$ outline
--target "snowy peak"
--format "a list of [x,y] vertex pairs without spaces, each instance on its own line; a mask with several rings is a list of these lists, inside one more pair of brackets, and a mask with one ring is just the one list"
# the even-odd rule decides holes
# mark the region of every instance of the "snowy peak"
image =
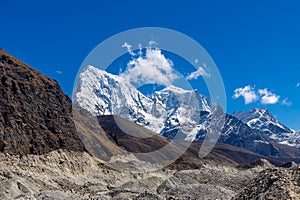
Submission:
[[208,98],[201,95],[197,92],[193,90],[187,90],[173,86],[169,86],[159,91],[157,91],[153,94],[152,98],[156,101],[161,101],[161,103],[165,105],[168,108],[176,108],[178,105],[190,107],[195,109],[198,110],[210,112],[211,111],[211,107],[214,106],[211,100],[211,99]]
[[231,114],[248,125],[250,127],[254,129],[259,130],[264,132],[268,135],[277,134],[288,133],[292,133],[293,131],[276,120],[272,114],[266,109],[256,108],[250,109],[252,110],[241,112]]
[[155,91],[151,97],[147,97],[128,82],[120,76],[113,75],[92,66],[89,66],[79,74],[77,90],[73,96],[75,103],[81,107],[87,110],[95,116],[104,115],[118,115],[129,120],[147,127],[153,131],[171,138],[180,130],[183,134],[181,139],[190,140],[194,140],[199,130],[207,128],[203,126],[199,126],[200,112],[203,111],[210,112],[214,105],[210,99],[203,96],[193,90],[187,90],[173,86],[167,87],[159,91]]
[[151,100],[138,91],[135,87],[130,84],[120,77],[106,72],[92,66],[88,66],[79,76],[77,91],[75,92],[73,97],[76,104],[87,110],[95,116],[100,115],[107,115],[114,114],[119,115],[132,120],[137,120],[138,116],[134,114],[140,113],[142,116],[146,111],[151,102]]
[[299,148],[300,146],[300,136],[299,132],[295,132],[295,131],[285,126],[276,120],[272,115],[267,109],[263,109],[255,108],[245,112],[232,113],[234,114],[231,114],[253,129],[259,130],[260,131],[267,135],[270,139],[278,143],[287,145]]

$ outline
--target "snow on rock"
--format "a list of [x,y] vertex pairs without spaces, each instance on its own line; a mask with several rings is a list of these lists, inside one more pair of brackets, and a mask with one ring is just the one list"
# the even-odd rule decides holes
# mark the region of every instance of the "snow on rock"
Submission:
[[[169,86],[161,90],[154,92],[151,97],[146,96],[134,87],[132,84],[121,77],[109,73],[92,66],[88,66],[79,74],[77,87],[73,94],[73,102],[96,116],[103,115],[117,115],[136,123],[142,125],[159,134],[171,139],[196,140],[203,140],[206,136],[208,132],[217,132],[214,126],[222,122],[221,115],[224,115],[224,122],[219,141],[238,146],[245,142],[246,139],[253,141],[246,144],[277,142],[299,148],[300,146],[300,133],[292,130],[278,122],[267,109],[261,109],[255,108],[249,111],[234,113],[231,116],[218,109],[219,106],[210,99],[202,95],[198,91],[192,90],[187,90],[173,86]],[[250,147],[248,149],[255,151]]]
[[186,90],[174,86],[170,86],[155,92],[150,98],[143,94],[123,78],[109,73],[92,66],[88,66],[80,73],[78,80],[77,88],[74,94],[73,99],[76,104],[87,110],[95,116],[102,115],[118,115],[148,128],[167,137],[188,140],[194,140],[199,130],[207,128],[207,127],[199,125],[200,116],[200,112],[211,112],[212,108],[215,104],[208,98],[203,96],[196,91],[192,90]]
[[253,129],[259,130],[260,131],[264,133],[270,138],[276,142],[287,145],[292,146],[299,148],[300,146],[300,136],[299,132],[296,132],[277,121],[275,118],[267,109],[253,108],[252,110],[241,112],[231,114],[246,124]]

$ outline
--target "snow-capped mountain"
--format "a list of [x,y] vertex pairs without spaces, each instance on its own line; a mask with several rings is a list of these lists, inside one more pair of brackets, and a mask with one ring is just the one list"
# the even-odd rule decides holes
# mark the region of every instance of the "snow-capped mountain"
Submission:
[[266,134],[270,136],[273,134],[290,133],[295,132],[277,121],[267,109],[254,108],[248,111],[233,113],[232,115],[236,117],[240,120],[247,124],[251,128],[265,132]]
[[152,106],[152,101],[141,93],[133,86],[129,83],[125,81],[120,77],[106,72],[98,69],[92,66],[88,66],[80,75],[78,81],[77,90],[73,97],[75,103],[87,110],[94,116],[103,115],[113,115],[111,114],[119,115],[132,121],[145,125],[149,124],[149,122],[145,120],[147,118]]
[[256,108],[250,109],[252,110],[241,112],[231,114],[246,124],[253,129],[259,130],[265,134],[270,138],[276,142],[283,144],[290,145],[288,146],[300,147],[300,136],[298,131],[298,133],[277,121],[273,115],[266,109]]
[[[75,103],[81,107],[87,110],[95,116],[100,115],[118,115],[125,118],[142,125],[156,132],[169,138],[183,139],[188,140],[195,140],[197,133],[201,130],[205,131],[210,127],[209,123],[200,116],[200,112],[204,112],[211,113],[216,105],[208,98],[203,96],[196,91],[190,90],[185,90],[174,86],[170,86],[155,92],[150,98],[144,95],[140,92],[131,84],[120,77],[106,72],[92,66],[88,66],[79,76],[76,93],[75,91],[73,98]],[[207,123],[199,123],[199,120],[205,121]]]
[[159,134],[171,139],[182,139],[191,141],[196,140],[202,140],[206,137],[208,133],[212,133],[221,135],[217,141],[245,148],[266,156],[277,156],[282,154],[277,148],[273,146],[272,142],[276,142],[293,146],[298,147],[299,141],[299,134],[277,122],[273,116],[266,110],[262,109],[255,109],[248,112],[235,113],[231,115],[224,113],[220,106],[215,103],[210,99],[193,90],[186,90],[174,86],[170,86],[158,91],[155,91],[151,97],[146,96],[123,78],[106,72],[92,66],[88,66],[83,70],[79,76],[76,90],[73,94],[73,102],[96,116],[103,115],[117,115],[144,126]]

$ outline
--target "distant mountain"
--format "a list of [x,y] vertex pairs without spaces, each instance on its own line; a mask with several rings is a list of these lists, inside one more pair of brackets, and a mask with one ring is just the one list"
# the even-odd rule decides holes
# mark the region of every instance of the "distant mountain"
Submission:
[[[174,86],[170,86],[158,91],[155,91],[151,97],[147,97],[140,92],[132,85],[120,77],[106,72],[92,66],[89,66],[80,73],[78,81],[77,88],[73,96],[74,103],[85,109],[95,116],[106,115],[117,115],[148,128],[153,131],[170,139],[194,141],[202,140],[210,133],[219,134],[220,136],[218,141],[221,142],[250,150],[265,156],[288,156],[290,151],[283,148],[276,148],[273,143],[278,141],[271,138],[272,134],[268,132],[261,132],[269,130],[284,134],[283,131],[292,131],[279,123],[269,114],[262,115],[260,112],[254,112],[252,118],[253,122],[255,116],[260,116],[262,121],[269,121],[268,126],[265,124],[258,124],[259,130],[251,126],[251,123],[247,124],[246,117],[249,114],[229,115],[223,112],[215,102],[196,91],[190,90],[185,90]],[[217,124],[223,122],[222,128],[217,130]],[[214,112],[218,112],[218,118],[213,118]],[[239,119],[240,115],[245,117]]]
[[290,133],[294,132],[294,131],[277,121],[273,116],[267,109],[254,108],[250,110],[242,112],[235,112],[231,114],[234,116],[245,123],[250,127],[254,129],[259,130],[266,133],[268,136],[272,136],[274,134],[279,135],[277,134],[286,133]]
[[[198,132],[202,130],[206,132],[209,125],[207,120],[202,118],[209,117],[204,113],[211,113],[213,108],[218,105],[213,103],[210,99],[201,95],[195,91],[191,91],[171,86],[155,92],[151,98],[147,97],[140,92],[132,85],[121,78],[94,67],[89,66],[79,75],[78,86],[73,98],[74,103],[87,110],[94,116],[105,115],[118,115],[129,120],[142,125],[150,129],[155,132],[170,138],[174,138],[176,134],[177,139],[194,140]],[[200,120],[206,123],[199,123]],[[201,120],[201,113],[203,113]]]
[[232,114],[234,116],[246,124],[253,129],[258,130],[263,133],[271,139],[276,142],[299,148],[300,146],[300,134],[291,129],[277,121],[275,118],[267,109],[254,108],[250,110],[242,112],[236,112]]
[[78,135],[72,117],[72,104],[70,99],[64,94],[56,81],[49,78],[0,49],[0,151],[15,154],[40,154],[49,152],[58,149],[68,149],[76,151],[86,151]]

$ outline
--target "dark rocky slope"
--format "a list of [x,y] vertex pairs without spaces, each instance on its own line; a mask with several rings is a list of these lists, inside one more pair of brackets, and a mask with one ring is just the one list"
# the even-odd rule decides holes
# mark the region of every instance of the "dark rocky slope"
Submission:
[[62,148],[77,151],[84,151],[84,146],[78,136],[72,117],[71,100],[64,94],[56,81],[49,78],[42,74],[0,49],[0,151],[4,152],[22,154],[42,154],[53,150]]
[[[247,164],[262,158],[270,161],[274,165],[278,166],[284,164],[285,162],[292,161],[299,162],[300,160],[295,157],[271,157],[260,155],[246,149],[222,143],[216,143],[213,149],[208,155],[201,159],[197,156],[204,141],[195,141],[191,143],[184,141],[174,141],[173,145],[169,145],[170,150],[168,158],[172,158],[171,153],[180,152],[182,147],[188,147],[185,153],[180,156],[178,160],[168,165],[169,168],[181,170],[184,169],[197,169],[202,167],[204,163],[221,164],[232,166],[238,166]],[[162,136],[156,134],[148,129],[145,128],[119,116],[108,115],[98,116],[98,122],[103,130],[102,134],[106,134],[109,139],[119,147],[125,149],[125,151],[133,153],[143,153],[152,152],[160,149],[169,143],[170,143],[170,140]],[[144,153],[139,159],[149,161]],[[91,152],[97,152],[94,148],[88,149]],[[156,154],[164,159],[164,155]],[[135,137],[135,135],[139,135],[139,137]],[[98,147],[99,150],[102,149]],[[99,145],[103,146],[104,144]]]

